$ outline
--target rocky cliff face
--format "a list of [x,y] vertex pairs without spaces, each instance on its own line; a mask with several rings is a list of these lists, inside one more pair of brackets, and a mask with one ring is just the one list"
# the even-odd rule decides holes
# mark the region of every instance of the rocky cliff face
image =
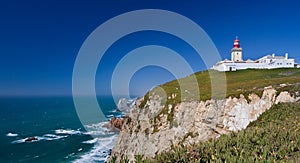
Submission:
[[130,160],[134,160],[136,155],[142,155],[146,157],[153,157],[158,153],[169,150],[172,145],[177,145],[182,144],[187,145],[200,142],[205,141],[211,138],[217,138],[222,134],[226,134],[244,129],[250,122],[255,120],[275,103],[284,102],[292,102],[298,100],[287,92],[281,92],[277,97],[276,90],[271,87],[265,88],[261,97],[255,94],[249,95],[248,100],[242,95],[238,98],[232,97],[222,100],[215,100],[187,102],[183,102],[175,106],[169,105],[168,104],[167,111],[161,112],[166,107],[161,104],[162,97],[154,94],[151,94],[144,108],[134,108],[130,114],[130,121],[126,122],[112,151],[112,156],[114,155],[119,158],[126,157]]

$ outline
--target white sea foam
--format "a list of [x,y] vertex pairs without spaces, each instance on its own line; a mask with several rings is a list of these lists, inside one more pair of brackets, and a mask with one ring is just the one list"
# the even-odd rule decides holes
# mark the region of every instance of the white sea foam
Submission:
[[110,115],[106,115],[106,118],[111,118],[115,116],[111,114]]
[[104,125],[108,122],[100,122],[100,123],[88,125],[85,125],[85,127],[87,131],[88,132],[84,132],[83,134],[90,135],[96,137],[108,135],[111,135],[115,133],[113,132],[112,132],[107,128],[103,127],[103,125]]
[[51,134],[45,134],[42,138],[41,136],[42,140],[55,140],[65,138],[69,136],[64,135],[66,136],[62,136]]
[[104,130],[92,131],[85,132],[82,134],[89,135],[96,137],[107,135],[113,135],[114,133],[115,132],[111,132],[107,129],[102,129]]
[[10,142],[13,144],[20,143],[24,143],[25,142],[27,138],[23,138],[25,139],[21,139]]
[[51,138],[59,137],[59,136],[52,134],[46,134],[43,136],[47,137],[51,137],[49,138],[53,137]]
[[67,159],[74,156],[75,154],[76,153],[72,153],[68,154],[65,158],[67,158]]
[[85,132],[82,134],[88,135],[95,136],[103,134],[105,134],[101,131],[87,131],[89,132]]
[[[42,140],[46,140],[49,141],[65,138],[69,136],[62,136],[51,134],[46,134],[42,136],[38,136],[28,137],[22,139],[16,140],[12,142],[13,144],[18,143],[22,143],[29,142],[27,143],[40,141]],[[27,140],[31,138],[36,138],[36,140],[26,141]]]
[[[22,143],[27,142],[25,141],[31,138],[33,137],[31,137],[26,137],[28,138],[24,138],[22,139],[16,140],[12,142],[13,144],[18,143]],[[35,139],[36,137],[36,140],[27,141],[29,143],[32,142],[36,142],[42,140],[42,137],[36,136],[34,136]]]
[[98,138],[94,138],[94,139],[86,141],[81,142],[83,143],[88,144],[93,144],[97,142],[98,140]]
[[[106,137],[101,137],[92,139],[89,143],[94,143],[94,145],[91,150],[85,153],[78,159],[73,162],[77,163],[81,163],[100,162],[105,162],[109,156],[112,148],[117,140],[118,136],[117,134]],[[88,142],[87,140],[86,143]]]
[[66,134],[70,135],[81,134],[81,131],[77,130],[67,129],[59,129],[55,130],[55,133],[58,134]]
[[87,125],[85,125],[86,130],[87,129],[95,130],[98,129],[96,130],[100,129],[103,129],[103,125],[104,125],[108,122],[101,122],[99,123]]
[[15,137],[19,135],[15,133],[14,133],[7,133],[6,136],[11,137]]
[[90,144],[94,144],[94,145],[91,149],[91,150],[81,155],[80,158],[74,161],[76,163],[80,163],[101,162],[105,162],[109,156],[114,145],[117,140],[118,136],[115,132],[111,132],[108,128],[102,127],[108,122],[102,122],[95,124],[85,125],[85,130],[86,128],[87,132],[83,132],[83,134],[93,136],[94,138],[90,140],[84,141],[81,143]]

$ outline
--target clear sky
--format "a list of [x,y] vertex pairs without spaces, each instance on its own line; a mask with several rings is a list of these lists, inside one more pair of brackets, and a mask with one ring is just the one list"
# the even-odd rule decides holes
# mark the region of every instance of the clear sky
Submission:
[[[239,36],[243,50],[243,58],[256,59],[270,53],[281,55],[288,51],[290,57],[294,58],[300,63],[300,1],[282,0],[272,0],[268,1],[256,0],[247,1],[241,0],[195,0],[191,1],[175,0],[124,0],[120,1],[114,0],[109,1],[99,0],[90,1],[36,0],[5,0],[0,2],[0,96],[23,95],[72,95],[72,73],[75,60],[81,45],[93,30],[106,21],[118,15],[129,11],[141,9],[163,9],[179,13],[191,19],[203,28],[214,42],[222,58],[230,58],[230,52],[235,36]],[[129,35],[119,40],[108,50],[99,66],[102,71],[97,72],[96,81],[97,94],[109,94],[111,75],[114,67],[123,56],[130,51],[140,46],[151,44],[166,46],[179,52],[189,63],[195,72],[206,68],[194,50],[176,37],[162,33],[148,31]],[[155,85],[170,81],[173,77],[169,72],[157,67],[146,67],[135,74],[132,79],[130,85],[131,94],[140,95]]]

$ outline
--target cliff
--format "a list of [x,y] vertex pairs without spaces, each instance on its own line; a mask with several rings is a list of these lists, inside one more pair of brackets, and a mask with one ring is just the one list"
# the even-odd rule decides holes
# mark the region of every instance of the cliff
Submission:
[[[293,102],[299,100],[299,92],[293,92],[281,91],[278,95],[273,87],[265,87],[261,96],[252,93],[246,98],[242,95],[238,98],[232,96],[222,100],[214,100],[181,102],[174,106],[168,105],[167,110],[163,109],[166,108],[162,103],[163,98],[152,92],[143,108],[134,107],[129,116],[130,118],[126,120],[119,135],[119,137],[112,151],[112,156],[117,156],[118,159],[126,157],[130,160],[134,160],[136,155],[141,155],[145,157],[153,157],[158,153],[170,150],[172,145],[189,145],[205,141],[212,138],[217,138],[221,135],[239,131],[247,127],[250,122],[256,120],[261,114],[267,110],[274,104],[282,102]],[[170,97],[171,98],[176,98],[176,93]]]

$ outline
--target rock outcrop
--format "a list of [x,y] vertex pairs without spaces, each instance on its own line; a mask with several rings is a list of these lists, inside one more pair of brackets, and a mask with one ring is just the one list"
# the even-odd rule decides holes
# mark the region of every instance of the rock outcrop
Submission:
[[117,104],[118,109],[117,110],[125,113],[129,113],[132,108],[136,107],[136,101],[140,99],[138,98],[131,99],[121,98],[118,102],[118,106]]
[[280,102],[294,102],[298,99],[296,99],[290,95],[287,91],[283,91],[285,92],[282,92],[278,95],[276,99],[275,104],[278,104]]
[[[165,106],[161,104],[162,97],[154,94],[151,94],[144,108],[134,108],[129,115],[131,119],[127,119],[119,135],[119,137],[112,151],[112,156],[117,156],[118,158],[126,157],[130,160],[134,160],[136,155],[142,155],[145,157],[153,157],[158,153],[169,150],[172,145],[177,145],[182,144],[187,145],[204,141],[213,138],[217,138],[222,134],[227,134],[231,132],[236,132],[246,128],[249,124],[251,122],[255,120],[264,112],[270,108],[273,104],[281,102],[291,102],[295,101],[295,97],[291,97],[289,93],[283,91],[276,97],[276,90],[270,87],[264,89],[262,96],[262,98],[255,94],[251,94],[248,96],[248,100],[241,94],[239,98],[233,97],[221,100],[215,100],[184,102],[179,103],[175,106],[169,105]],[[161,111],[166,107],[168,111]]]
[[102,126],[107,128],[112,132],[118,132],[123,129],[122,128],[122,127],[125,121],[129,121],[127,120],[130,119],[127,115],[126,117],[120,118],[113,117],[110,119],[111,120]]

